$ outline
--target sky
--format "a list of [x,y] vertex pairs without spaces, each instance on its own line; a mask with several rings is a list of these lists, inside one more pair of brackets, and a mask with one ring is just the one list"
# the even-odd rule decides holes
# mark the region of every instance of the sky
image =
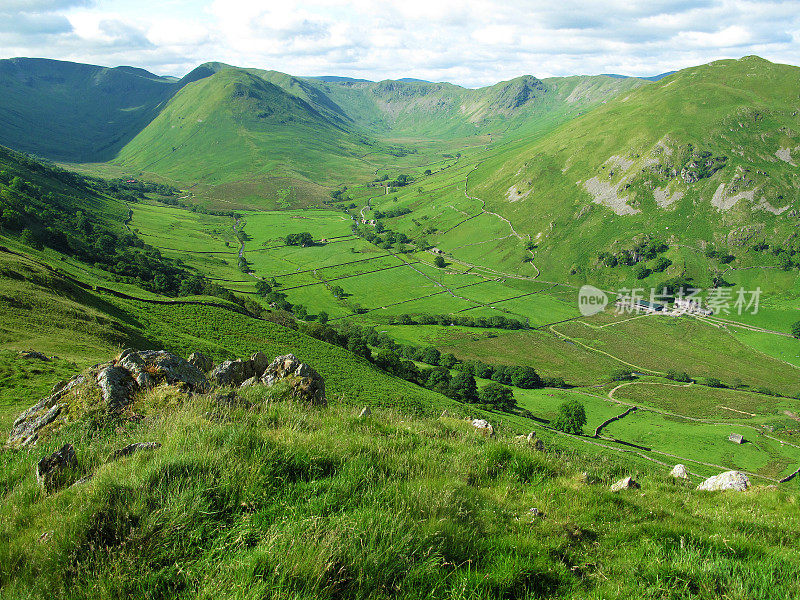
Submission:
[[181,76],[203,62],[218,61],[244,67],[272,69],[296,75],[340,75],[374,80],[408,77],[479,87],[528,73],[539,77],[607,73],[647,76],[725,58],[757,54],[771,61],[800,65],[800,0],[778,1],[717,0],[559,1],[469,0],[279,0],[0,0],[0,59],[21,56],[50,58],[110,66],[128,65],[145,68],[157,74]]

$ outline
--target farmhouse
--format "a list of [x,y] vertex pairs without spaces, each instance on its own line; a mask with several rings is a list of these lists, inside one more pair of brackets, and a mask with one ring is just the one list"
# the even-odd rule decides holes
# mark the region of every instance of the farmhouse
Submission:
[[433,247],[430,251],[434,254],[443,254],[443,251],[437,247]]
[[745,441],[742,435],[737,433],[733,433],[729,435],[729,441],[739,444],[741,444]]

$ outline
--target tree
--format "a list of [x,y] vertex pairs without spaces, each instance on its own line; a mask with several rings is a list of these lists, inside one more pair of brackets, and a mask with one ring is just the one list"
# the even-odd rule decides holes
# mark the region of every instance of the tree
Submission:
[[800,339],[800,321],[797,321],[792,324],[791,328],[791,332],[792,336],[798,339]]
[[432,347],[426,347],[421,350],[419,358],[421,362],[424,362],[431,365],[438,366],[440,363],[441,358],[441,354],[436,348]]
[[446,266],[446,262],[442,256],[436,256],[434,260],[434,262],[435,266],[439,268],[443,268]]
[[260,296],[264,297],[272,291],[272,286],[264,280],[257,280],[255,287],[257,292]]
[[22,243],[35,249],[41,250],[44,247],[37,237],[31,230],[27,229],[23,229],[21,233],[21,241]]
[[517,387],[525,389],[531,389],[541,387],[542,383],[541,379],[534,369],[528,366],[524,366],[520,367],[516,367],[511,370],[511,384]]
[[324,311],[320,311],[317,316],[318,323],[325,324],[329,321],[329,317],[328,313]]
[[640,263],[635,266],[634,271],[634,276],[638,279],[643,279],[650,275],[651,271],[644,265]]
[[497,383],[491,382],[482,388],[479,394],[479,398],[482,403],[489,405],[499,410],[505,411],[509,411],[514,408],[516,402],[511,389]]
[[559,415],[550,423],[554,428],[567,433],[578,435],[582,434],[584,425],[586,424],[585,408],[583,404],[573,399],[562,404],[559,408]]
[[467,402],[475,402],[478,398],[477,384],[473,375],[467,372],[459,371],[452,378],[450,384],[450,395],[454,398]]
[[427,380],[426,387],[439,392],[445,394],[450,390],[451,380],[450,370],[441,367],[439,367],[432,370],[429,375]]
[[674,381],[683,382],[687,383],[692,381],[692,378],[685,372],[669,369],[666,374],[666,378]]
[[458,361],[455,356],[451,353],[447,353],[442,355],[440,359],[440,365],[446,368],[451,369],[458,363]]
[[307,247],[313,245],[313,236],[308,232],[303,232],[299,233],[288,234],[285,238],[285,244],[291,246],[298,246]]

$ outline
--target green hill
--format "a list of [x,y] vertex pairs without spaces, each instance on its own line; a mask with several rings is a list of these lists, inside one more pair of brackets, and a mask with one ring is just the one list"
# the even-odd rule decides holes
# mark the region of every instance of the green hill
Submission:
[[[702,283],[730,267],[769,266],[795,267],[798,207],[798,173],[800,68],[770,63],[754,56],[686,69],[619,97],[528,144],[519,144],[488,159],[470,178],[470,193],[486,200],[487,208],[505,216],[537,245],[535,263],[545,274],[562,277],[569,274],[609,281],[631,280],[632,268],[606,266],[619,262],[638,263],[657,273],[650,279],[688,276]],[[651,247],[667,244],[665,256],[673,265],[660,273],[665,262],[657,263],[656,254],[646,248],[649,239]]]
[[55,160],[74,163],[111,162],[125,171],[148,172],[182,185],[212,185],[263,178],[292,177],[327,185],[368,178],[377,168],[409,153],[428,152],[430,140],[457,141],[459,148],[477,135],[519,135],[547,129],[624,91],[646,84],[642,79],[616,79],[607,76],[540,79],[527,75],[486,88],[468,89],[449,84],[410,80],[373,82],[301,78],[274,71],[236,68],[222,63],[205,63],[178,80],[127,67],[109,68],[50,60],[17,58],[0,61],[0,144]]
[[155,117],[165,101],[177,91],[181,84],[173,79],[160,77],[141,69],[129,67],[108,68],[91,65],[44,59],[14,58],[0,61],[0,144],[55,160],[74,162],[95,162],[110,160]]

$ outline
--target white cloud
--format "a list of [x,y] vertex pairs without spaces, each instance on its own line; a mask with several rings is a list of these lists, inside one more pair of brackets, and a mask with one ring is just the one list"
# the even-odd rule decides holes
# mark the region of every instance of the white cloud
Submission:
[[610,72],[652,74],[726,57],[758,53],[771,60],[800,64],[800,0],[653,0],[649,2],[565,0],[558,1],[446,0],[199,0],[0,0],[0,53],[1,58],[20,54],[108,64],[134,64],[157,72],[181,75],[203,61],[218,60],[238,65],[274,69],[299,75],[334,74],[378,79],[410,76],[476,86],[529,73],[539,76]]

